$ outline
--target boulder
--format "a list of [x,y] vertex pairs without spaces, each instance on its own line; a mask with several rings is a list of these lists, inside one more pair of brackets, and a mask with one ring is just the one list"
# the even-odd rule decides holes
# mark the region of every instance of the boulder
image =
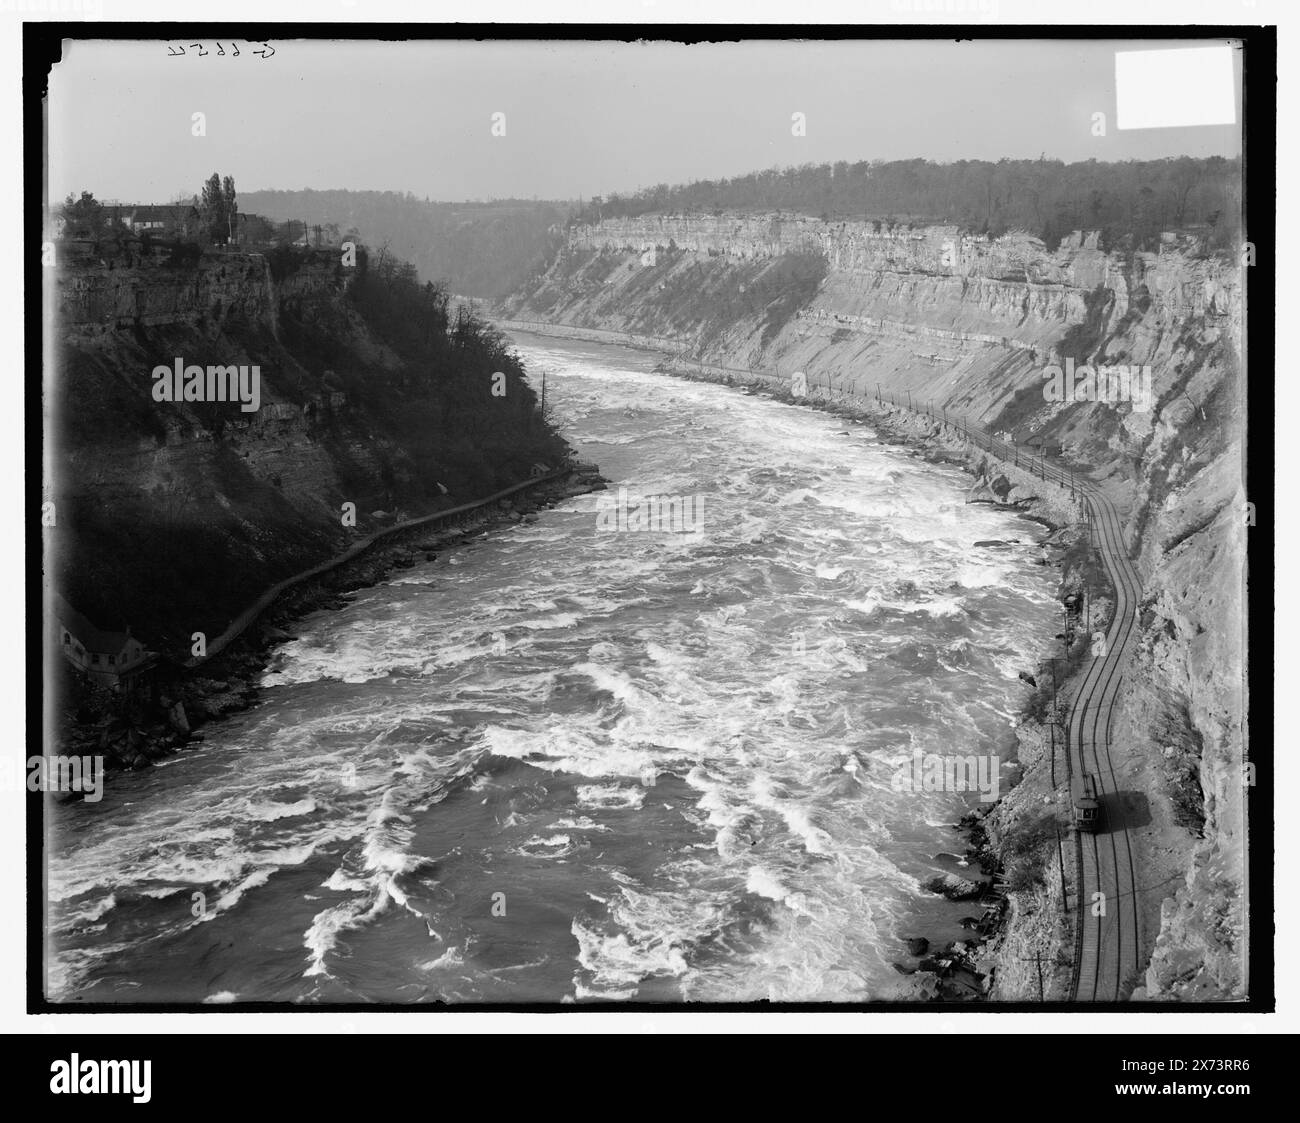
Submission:
[[966,900],[978,897],[982,888],[976,883],[952,874],[946,874],[931,878],[923,886],[927,891],[941,895],[950,900]]
[[182,703],[177,701],[167,711],[168,724],[178,733],[185,734],[190,733],[190,725]]

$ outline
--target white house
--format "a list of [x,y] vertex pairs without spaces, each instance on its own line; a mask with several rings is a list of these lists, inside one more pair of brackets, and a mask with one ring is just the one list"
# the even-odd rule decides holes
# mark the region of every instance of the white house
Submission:
[[54,626],[54,640],[65,659],[97,685],[116,690],[129,683],[140,671],[154,662],[153,656],[131,632],[129,626],[122,632],[102,630],[94,625],[56,594],[52,600],[52,615]]

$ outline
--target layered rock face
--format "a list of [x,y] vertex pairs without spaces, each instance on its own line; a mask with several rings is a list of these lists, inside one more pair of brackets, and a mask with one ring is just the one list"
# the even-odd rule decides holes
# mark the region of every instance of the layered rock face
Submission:
[[[1024,233],[991,240],[962,235],[955,227],[900,228],[783,215],[649,215],[574,228],[565,249],[544,276],[500,305],[504,317],[656,338],[706,365],[774,373],[784,382],[803,372],[810,396],[849,401],[887,393],[988,425],[1027,450],[1045,444],[1103,485],[1122,512],[1144,583],[1140,646],[1132,661],[1112,743],[1133,794],[1139,884],[1148,886],[1143,949],[1151,958],[1140,996],[1191,1000],[1237,996],[1244,992],[1244,844],[1245,610],[1243,274],[1237,263],[1208,257],[1193,237],[1166,235],[1158,252],[1107,253],[1084,231],[1050,249]],[[1100,366],[1149,380],[1150,393],[1110,401],[1086,375]],[[1068,362],[1076,383],[1053,395],[1051,376]]]
[[[253,319],[265,317],[273,299],[273,289],[266,263],[251,255],[232,255],[224,262],[204,269],[182,272],[153,264],[107,269],[85,264],[82,268],[64,271],[58,278],[61,326],[64,331],[89,338],[139,323],[146,326],[194,324],[204,315],[239,313]],[[314,270],[297,276],[298,287],[318,290],[325,277]]]
[[[109,270],[93,262],[61,270],[56,281],[58,344],[48,390],[52,468],[47,486],[60,518],[49,544],[54,582],[93,619],[123,617],[164,652],[174,632],[218,634],[237,605],[254,598],[262,586],[335,549],[343,533],[338,511],[346,499],[357,503],[363,518],[380,505],[384,441],[372,442],[348,403],[343,384],[282,337],[278,327],[290,299],[296,304],[295,320],[328,318],[341,325],[349,321],[340,283],[327,268],[306,268],[277,285],[261,259],[235,257],[184,271],[150,264]],[[243,412],[238,404],[154,401],[152,370],[180,359],[185,364],[258,366],[260,403],[256,412]],[[140,552],[175,578],[148,589],[139,582]],[[339,354],[337,367],[344,372],[357,357]]]
[[[488,391],[452,361],[432,372],[394,353],[347,296],[348,281],[335,254],[295,264],[277,279],[260,256],[231,254],[175,269],[151,261],[125,268],[88,260],[60,267],[48,283],[54,335],[46,381],[47,463],[44,498],[55,504],[56,524],[47,531],[48,571],[64,597],[102,626],[131,624],[154,650],[187,655],[192,632],[214,636],[267,586],[338,553],[358,537],[398,519],[477,499],[528,476],[531,444],[547,439],[529,420],[531,392],[521,387],[505,424],[477,420]],[[249,412],[233,401],[159,401],[154,394],[154,368],[187,366],[258,368],[259,408]]]
[[[1117,257],[1099,251],[1095,237],[1078,234],[1050,253],[1039,240],[1019,233],[994,240],[964,236],[953,226],[877,232],[871,223],[827,223],[809,218],[735,216],[646,216],[575,228],[566,251],[541,281],[503,304],[505,315],[662,336],[687,343],[698,358],[806,374],[833,392],[861,396],[880,388],[907,391],[988,417],[1010,395],[1041,375],[1071,327],[1086,327],[1101,311],[1108,327],[1132,327],[1145,356],[1129,351],[1131,361],[1147,362],[1165,334],[1193,318],[1215,326],[1241,322],[1241,292],[1239,271],[1194,256],[1195,246],[1173,241],[1160,252]],[[798,271],[787,266],[811,258],[824,262],[824,277],[801,292]]]

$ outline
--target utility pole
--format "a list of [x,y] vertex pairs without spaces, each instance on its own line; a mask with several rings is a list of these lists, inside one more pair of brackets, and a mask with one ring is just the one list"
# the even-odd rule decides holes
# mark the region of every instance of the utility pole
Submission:
[[1058,865],[1061,883],[1063,910],[1067,915],[1069,911],[1068,894],[1066,888],[1059,824],[1054,824],[1057,841]]
[[1034,960],[1037,963],[1039,987],[1039,994],[1040,1002],[1045,1001],[1042,968],[1042,955],[1041,951],[1036,951],[1034,956],[1016,956],[1017,960],[1026,961]]

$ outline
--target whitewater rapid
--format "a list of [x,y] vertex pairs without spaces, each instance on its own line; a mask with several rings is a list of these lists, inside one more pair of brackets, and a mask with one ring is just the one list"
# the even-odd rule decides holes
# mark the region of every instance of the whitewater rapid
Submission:
[[[299,1001],[871,1000],[889,993],[904,936],[947,930],[965,910],[921,890],[961,842],[951,824],[976,801],[966,794],[899,791],[892,780],[915,752],[1011,755],[1021,682],[1055,620],[1050,571],[1039,565],[1038,528],[1011,513],[964,503],[964,476],[880,441],[865,424],[652,372],[653,356],[616,348],[520,337],[520,351],[572,443],[613,481],[611,492],[574,498],[526,523],[493,531],[304,620],[270,658],[256,707],[208,730],[206,743],[144,773],[113,777],[101,803],[58,807],[50,838],[48,992],[63,1001]],[[691,532],[598,529],[619,486],[636,496],[699,497],[699,526]]]

